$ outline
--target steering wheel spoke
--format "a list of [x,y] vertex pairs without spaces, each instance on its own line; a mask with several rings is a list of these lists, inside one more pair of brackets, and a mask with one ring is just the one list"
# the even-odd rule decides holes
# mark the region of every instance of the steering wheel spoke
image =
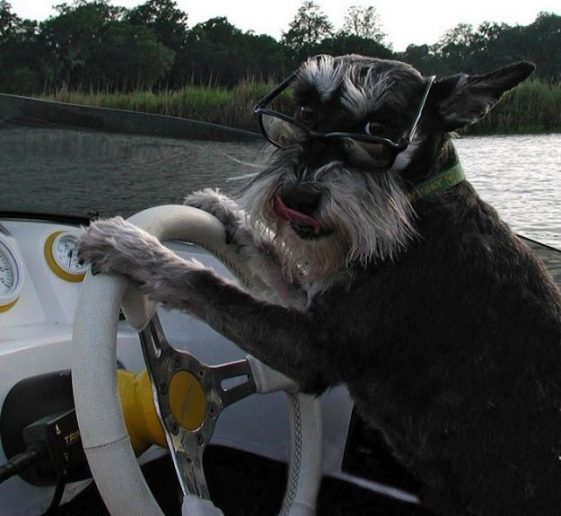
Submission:
[[235,361],[214,366],[210,366],[210,371],[214,378],[214,382],[222,403],[222,409],[253,394],[256,392],[256,386],[252,375],[252,371],[249,363],[247,359]]
[[175,349],[168,341],[156,313],[145,330],[140,333],[140,339],[148,371],[151,381],[156,410],[163,427],[183,493],[209,499],[208,490],[204,476],[202,458],[204,450],[211,438],[219,415],[223,408],[221,392],[217,387],[212,368],[206,365],[187,352]]
[[185,495],[196,495],[204,499],[210,499],[203,470],[202,456],[205,448],[212,436],[218,417],[224,408],[254,393],[256,389],[250,365],[247,359],[211,366],[206,365],[187,352],[175,349],[168,341],[156,313],[145,329],[139,335],[147,367],[151,380],[156,410],[164,429],[181,487]]
[[166,424],[167,436],[171,455],[181,488],[184,495],[195,495],[203,499],[210,500],[209,493],[203,469],[203,453],[210,436],[205,436],[206,432],[202,429],[196,432],[190,431],[184,428],[177,426],[175,422],[170,422],[170,429]]
[[169,343],[166,337],[158,317],[156,313],[150,321],[147,327],[139,333],[142,345],[142,349],[146,363],[148,367],[161,367],[159,362],[165,363],[175,350]]

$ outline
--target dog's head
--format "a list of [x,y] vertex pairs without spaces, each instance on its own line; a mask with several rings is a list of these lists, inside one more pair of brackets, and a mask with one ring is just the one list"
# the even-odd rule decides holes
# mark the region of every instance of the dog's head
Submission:
[[[424,76],[414,68],[402,62],[352,55],[336,57],[322,55],[310,58],[257,105],[256,112],[264,134],[273,145],[267,165],[248,185],[241,199],[253,224],[274,232],[289,273],[302,273],[312,279],[325,277],[349,262],[392,259],[415,236],[414,210],[410,196],[415,187],[437,173],[456,159],[447,134],[473,122],[485,115],[504,93],[529,75],[535,67],[528,63],[517,63],[483,76],[457,75],[436,80]],[[292,92],[296,109],[294,114],[274,111],[274,101],[289,87]]]

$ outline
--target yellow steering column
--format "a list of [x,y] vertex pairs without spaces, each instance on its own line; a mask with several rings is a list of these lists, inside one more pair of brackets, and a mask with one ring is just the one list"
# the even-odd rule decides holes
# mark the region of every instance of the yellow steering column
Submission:
[[[118,387],[123,415],[135,454],[139,455],[154,444],[167,448],[166,438],[154,405],[152,389],[149,376],[146,370],[136,374],[125,370],[117,370],[118,378]],[[201,426],[206,415],[206,402],[203,388],[196,376],[185,370],[180,370],[173,375],[169,384],[169,405],[176,422],[187,430],[193,431]]]
[[118,387],[122,410],[126,426],[135,455],[139,455],[154,444],[167,448],[166,438],[155,409],[152,390],[149,376],[146,370],[136,374],[119,368],[117,372],[118,378]]

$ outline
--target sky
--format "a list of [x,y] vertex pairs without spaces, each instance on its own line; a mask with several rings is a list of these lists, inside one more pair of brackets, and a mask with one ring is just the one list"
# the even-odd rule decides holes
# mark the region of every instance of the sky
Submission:
[[[535,0],[528,2],[497,0],[415,0],[411,1],[401,0],[315,0],[337,29],[342,26],[346,12],[351,5],[374,6],[379,14],[383,31],[387,34],[386,41],[397,51],[402,51],[410,44],[433,44],[448,30],[460,23],[468,23],[476,27],[484,21],[502,22],[512,25],[526,25],[534,21],[538,13],[544,11],[561,15],[561,0]],[[178,7],[188,14],[188,25],[192,26],[216,16],[225,16],[235,26],[245,31],[252,30],[258,34],[268,34],[279,40],[304,0],[176,0]],[[51,7],[64,1],[62,0],[8,0],[17,16],[41,21],[56,12]],[[145,0],[113,0],[109,3],[130,8],[145,2]]]

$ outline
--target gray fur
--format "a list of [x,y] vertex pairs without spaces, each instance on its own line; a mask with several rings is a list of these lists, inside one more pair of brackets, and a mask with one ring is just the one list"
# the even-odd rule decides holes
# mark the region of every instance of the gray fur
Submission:
[[336,91],[344,77],[343,72],[343,68],[336,63],[332,56],[323,55],[316,58],[309,59],[299,70],[299,79],[303,84],[307,84],[315,88],[323,101],[329,100]]
[[333,234],[319,241],[309,242],[291,239],[295,236],[286,221],[278,220],[267,201],[274,193],[285,185],[298,180],[298,164],[291,155],[276,154],[272,163],[263,172],[263,179],[255,180],[238,200],[247,214],[247,222],[254,232],[271,231],[275,234],[275,246],[289,278],[311,281],[325,278],[356,260],[366,264],[371,260],[384,260],[397,254],[414,234],[411,205],[392,174],[366,175],[338,161],[332,161],[315,170],[308,181],[317,189],[326,192],[316,217],[320,223],[334,229]]

